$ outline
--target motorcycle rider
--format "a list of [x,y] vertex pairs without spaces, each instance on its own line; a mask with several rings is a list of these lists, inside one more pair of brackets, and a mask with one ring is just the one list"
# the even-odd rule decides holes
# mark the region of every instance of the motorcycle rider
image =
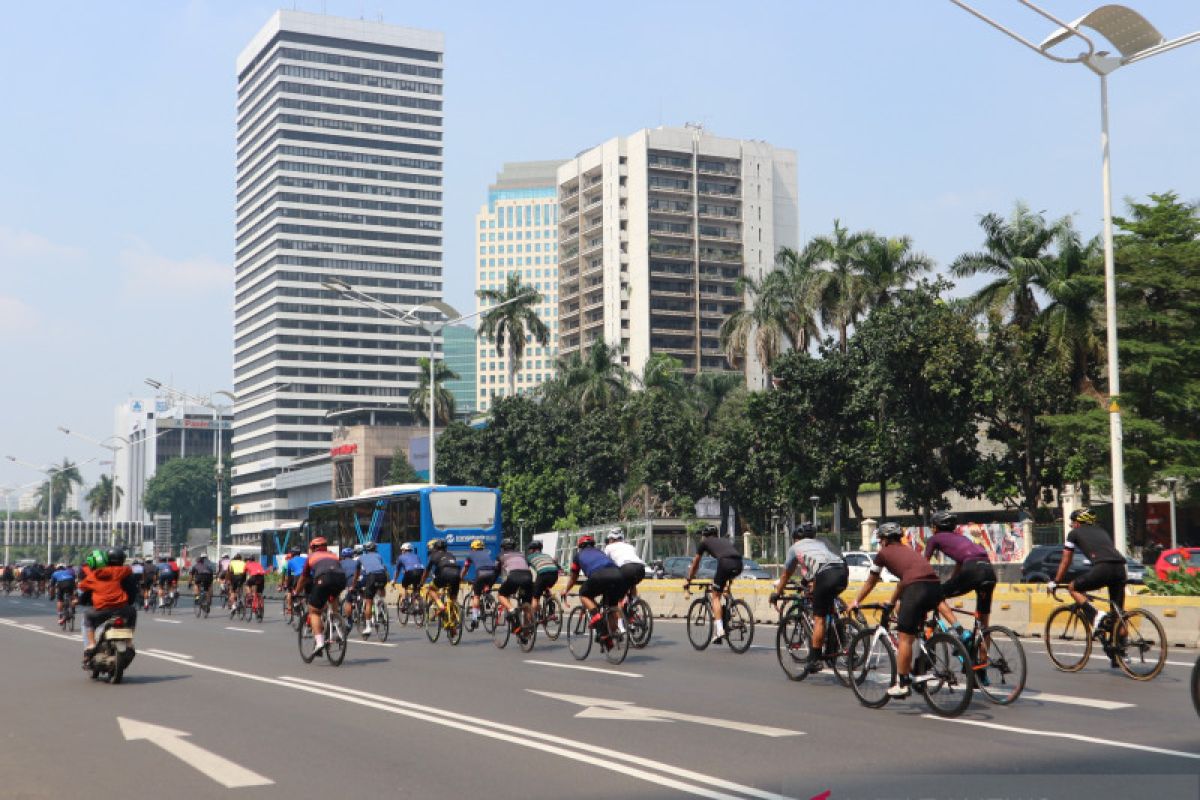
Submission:
[[126,554],[123,550],[113,549],[106,553],[95,549],[87,558],[88,569],[79,585],[80,589],[91,593],[93,611],[86,613],[84,626],[87,642],[84,657],[85,665],[95,650],[95,630],[99,625],[118,614],[124,618],[129,629],[136,629],[137,609],[131,603],[131,599],[136,593],[137,589],[131,568],[125,565]]

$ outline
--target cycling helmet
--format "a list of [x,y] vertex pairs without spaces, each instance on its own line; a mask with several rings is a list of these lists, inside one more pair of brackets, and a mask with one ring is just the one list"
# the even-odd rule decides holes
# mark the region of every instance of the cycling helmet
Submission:
[[428,549],[436,551],[443,551],[447,549],[447,544],[445,540],[440,538],[431,540],[428,543]]
[[814,524],[810,522],[805,522],[798,525],[793,529],[792,536],[793,540],[797,540],[815,537],[817,532]]
[[1094,511],[1089,508],[1086,507],[1077,509],[1070,514],[1070,522],[1082,525],[1094,525],[1097,521],[1097,517]]
[[622,541],[625,538],[623,533],[619,528],[609,529],[606,535],[606,542]]
[[55,565],[55,569],[58,570],[62,570],[67,568],[66,564],[60,563],[59,563]]
[[97,570],[107,566],[107,556],[104,551],[97,549],[90,552],[85,559],[85,564],[93,570]]
[[951,512],[947,511],[939,511],[933,514],[930,521],[935,531],[954,531],[958,524],[957,516]]
[[589,535],[585,535],[578,538],[577,545],[580,548],[595,546],[595,540],[593,536]]
[[885,522],[878,527],[877,534],[880,540],[891,539],[900,539],[903,535],[903,531],[899,524],[894,522]]
[[500,546],[502,550],[507,551],[511,551],[516,549],[516,542],[511,538],[506,538],[501,541]]
[[484,542],[480,539],[473,539],[470,544],[470,550],[483,550],[485,546]]
[[340,557],[343,559],[349,559],[353,557],[354,553],[354,548],[350,547],[343,547],[340,552]]
[[408,542],[404,542],[400,548],[400,552],[414,552],[414,546]]
[[234,560],[244,560],[244,558],[242,554],[241,553],[237,553],[232,556],[233,561]]
[[124,566],[126,559],[126,554],[124,550],[120,549],[113,549],[108,551],[106,556],[108,566]]
[[543,543],[539,540],[535,540],[530,542],[527,548],[528,551],[537,552],[541,552],[543,549]]
[[719,535],[719,529],[717,525],[709,524],[703,527],[701,531],[701,537],[708,537]]
[[355,556],[361,555],[364,552],[363,545],[359,544],[355,544],[352,549]]
[[369,552],[375,552],[377,548],[376,542],[372,541],[367,541],[363,546],[364,551]]
[[202,552],[197,557],[197,561],[206,561],[208,558],[207,554]]
[[314,551],[321,550],[326,550],[328,545],[327,540],[323,537],[315,537],[309,544],[309,549]]
[[288,552],[289,556],[295,556],[299,555],[303,552],[300,547],[296,545],[294,545],[289,548]]

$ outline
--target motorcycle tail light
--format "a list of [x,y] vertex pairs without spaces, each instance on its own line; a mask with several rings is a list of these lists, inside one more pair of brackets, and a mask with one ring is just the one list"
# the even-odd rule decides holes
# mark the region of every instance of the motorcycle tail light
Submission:
[[115,617],[112,622],[112,627],[117,628],[121,628],[125,627],[125,620],[119,617]]

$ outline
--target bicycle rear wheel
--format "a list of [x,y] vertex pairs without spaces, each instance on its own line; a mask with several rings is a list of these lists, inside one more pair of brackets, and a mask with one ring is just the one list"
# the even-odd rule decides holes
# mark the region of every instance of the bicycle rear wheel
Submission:
[[630,636],[628,630],[622,631],[618,628],[612,628],[606,609],[605,618],[601,624],[609,633],[607,640],[603,648],[605,657],[610,664],[619,665],[624,661],[628,653],[630,645]]
[[462,639],[463,631],[461,608],[457,600],[449,599],[447,605],[445,624],[447,639],[451,645],[458,645]]
[[567,620],[567,633],[569,650],[575,659],[582,661],[588,657],[592,644],[592,631],[589,626],[589,616],[586,609],[582,606],[577,606],[571,610]]
[[297,632],[299,649],[302,660],[306,663],[311,663],[315,656],[315,638],[309,626],[302,622]]
[[340,666],[344,660],[348,644],[344,621],[340,614],[330,613],[326,618],[326,644],[325,655],[330,664],[334,666]]
[[626,612],[630,645],[637,649],[643,649],[649,644],[653,631],[653,615],[649,604],[640,597],[627,606]]
[[[1076,607],[1063,605],[1052,611],[1046,622],[1044,634],[1044,642],[1049,658],[1057,670],[1068,672],[1076,672],[1083,668],[1091,654],[1092,646],[1092,626]],[[1076,648],[1083,648],[1081,652]]]
[[862,628],[854,619],[839,617],[832,628],[827,627],[826,636],[827,650],[833,650],[832,664],[835,677],[841,685],[847,687],[851,685],[849,653],[849,644]]
[[524,602],[519,609],[520,623],[520,630],[517,636],[521,651],[526,653],[531,652],[535,645],[538,625],[530,604]]
[[561,604],[548,595],[541,600],[542,623],[547,637],[552,641],[557,640],[562,630],[563,624]]
[[390,630],[390,619],[383,601],[377,601],[373,609],[375,633],[379,642],[386,642],[388,638]]
[[202,611],[202,601],[200,595],[196,595],[194,598],[194,614],[196,618],[200,618]]
[[802,682],[808,675],[807,664],[811,647],[811,631],[804,615],[797,610],[787,612],[778,624],[776,638],[776,652],[779,663],[789,680]]
[[937,715],[945,717],[958,717],[969,707],[975,686],[972,671],[973,662],[962,641],[956,636],[937,632],[924,642],[928,665],[928,674],[933,678],[916,686],[929,706]]
[[976,686],[989,701],[1000,705],[1008,705],[1015,701],[1024,689],[1027,675],[1026,657],[1018,636],[1011,630],[1002,626],[989,626],[982,631],[982,642],[972,646],[975,665],[974,670]]
[[754,621],[752,613],[748,605],[745,601],[738,599],[728,603],[725,624],[725,641],[731,650],[739,654],[745,653],[750,647],[754,637]]
[[436,610],[432,602],[427,601],[424,606],[424,616],[426,621],[425,630],[427,637],[431,643],[436,643],[440,636],[443,625],[443,613]]
[[505,649],[511,635],[511,628],[506,619],[497,620],[495,611],[493,610],[491,620],[491,633],[494,645],[500,649]]
[[1166,634],[1161,624],[1154,615],[1141,608],[1126,612],[1123,625],[1125,629],[1124,635],[1119,635],[1120,622],[1113,627],[1115,657],[1121,669],[1131,678],[1141,681],[1151,680],[1160,674],[1166,663],[1167,651]]
[[896,683],[898,674],[894,649],[887,635],[876,636],[876,628],[864,628],[849,643],[847,661],[850,679],[850,687],[861,704],[871,708],[880,708],[890,700],[887,690]]
[[688,639],[694,649],[701,651],[708,647],[712,637],[712,616],[707,595],[695,600],[690,604],[686,618],[686,627]]
[[480,599],[479,611],[485,631],[492,635],[497,626],[497,610],[498,604],[493,594],[490,592],[483,594]]

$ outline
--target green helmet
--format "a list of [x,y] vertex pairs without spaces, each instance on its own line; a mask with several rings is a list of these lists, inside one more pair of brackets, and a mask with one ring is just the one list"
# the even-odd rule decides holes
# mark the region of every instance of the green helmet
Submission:
[[87,555],[85,561],[87,566],[94,570],[98,570],[107,566],[107,555],[103,550],[97,549]]

